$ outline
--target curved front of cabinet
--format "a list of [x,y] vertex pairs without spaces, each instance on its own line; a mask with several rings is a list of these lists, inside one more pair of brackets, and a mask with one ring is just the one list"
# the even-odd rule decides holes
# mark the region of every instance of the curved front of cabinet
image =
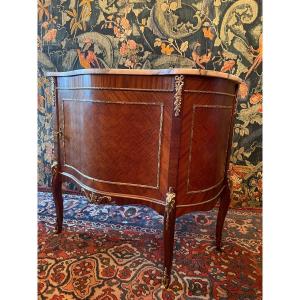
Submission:
[[171,187],[176,193],[176,216],[193,211],[211,209],[219,199],[225,186],[226,173],[231,146],[231,137],[237,82],[223,78],[187,75],[176,76],[170,75],[165,76],[153,75],[149,76],[135,75],[126,76],[114,74],[63,76],[57,78],[57,99],[59,150],[59,161],[61,174],[73,180],[85,191],[109,197],[116,199],[118,204],[137,203],[145,204],[155,209],[160,213],[164,213],[166,194]]
[[155,208],[159,204],[163,209],[165,194],[168,188],[166,180],[167,178],[171,129],[170,118],[172,111],[172,78],[164,78],[165,82],[155,83],[156,77],[148,78],[147,82],[152,88],[145,87],[139,88],[134,86],[144,78],[132,78],[125,83],[123,76],[102,75],[98,76],[94,75],[89,78],[82,76],[62,78],[58,78],[58,104],[60,131],[60,155],[62,175],[70,178],[87,191],[95,191],[129,203],[144,203]]
[[232,120],[235,102],[236,90],[236,84],[223,79],[194,78],[187,76],[185,80],[183,96],[182,121],[181,126],[177,195],[176,210],[177,216],[191,211],[211,209],[219,199],[225,186],[226,170],[227,160],[231,146],[230,145]]

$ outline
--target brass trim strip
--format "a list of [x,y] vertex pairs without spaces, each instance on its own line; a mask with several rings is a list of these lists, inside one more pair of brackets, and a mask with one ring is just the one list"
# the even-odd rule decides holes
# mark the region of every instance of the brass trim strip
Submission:
[[[126,104],[149,105],[155,105],[160,106],[160,116],[159,137],[158,146],[157,161],[158,159],[157,165],[156,186],[143,185],[139,184],[108,181],[93,178],[81,172],[73,166],[66,164],[66,158],[64,161],[64,165],[68,167],[72,168],[81,175],[86,178],[94,181],[111,184],[132,186],[149,188],[154,189],[160,189],[160,184],[159,177],[160,179],[161,157],[161,153],[162,135],[163,121],[164,103],[160,102],[132,102],[112,101],[100,100],[96,101],[92,99],[86,99],[66,98],[62,98],[62,108],[64,101],[89,102],[107,104]],[[65,158],[65,139],[63,134],[64,150],[64,158]]]
[[65,101],[70,101],[85,102],[89,102],[107,104],[127,104],[140,105],[138,104],[147,105],[153,105],[164,106],[164,103],[162,102],[136,102],[138,101],[134,102],[133,101],[131,102],[118,101],[102,100],[87,99],[69,98],[63,98],[60,100]]
[[59,112],[59,116],[61,116],[62,120],[62,128],[59,129],[62,131],[61,139],[62,137],[63,145],[63,154],[64,162],[66,161],[65,144],[65,134],[64,136],[65,128],[65,122],[64,107],[64,103],[62,100],[61,105],[62,105],[62,109],[61,113],[62,111],[61,115]]
[[161,161],[161,151],[162,137],[163,119],[164,106],[162,102],[161,106],[160,119],[159,137],[158,154],[157,158],[158,162],[157,170],[157,189],[161,188],[160,187],[160,180],[159,182],[160,177]]
[[213,108],[228,109],[232,109],[232,106],[228,105],[212,105],[198,104],[194,104],[193,107],[194,109],[194,107],[198,108],[196,107],[209,108]]
[[[189,152],[188,165],[187,184],[187,194],[192,193],[200,192],[204,192],[214,188],[215,186],[203,189],[200,189],[196,191],[189,191],[190,177],[190,170],[192,151],[192,143],[194,131],[194,126],[195,112],[196,108],[200,107],[205,108],[213,108],[228,109],[232,109],[232,106],[216,105],[208,105],[194,104],[193,107],[192,118],[191,131],[189,145]],[[216,185],[217,186],[219,183],[216,184]]]
[[188,204],[176,205],[176,209],[178,207],[187,207],[200,205],[211,202],[212,201],[219,197],[223,190],[224,190],[225,186],[225,184],[221,189],[217,194],[217,195],[212,198],[205,201],[200,202],[191,204]]
[[89,187],[88,186],[84,184],[74,176],[66,172],[60,172],[61,175],[68,177],[78,184],[80,187],[91,192],[102,194],[108,196],[122,198],[129,199],[140,200],[148,202],[151,202],[160,205],[164,207],[165,205],[165,203],[163,201],[150,198],[146,197],[139,197],[133,196],[129,194],[124,195],[116,193],[106,192],[102,191]]
[[74,167],[68,164],[64,164],[63,166],[70,168],[77,172],[80,175],[86,178],[87,179],[98,182],[103,183],[119,185],[131,186],[142,187],[154,189],[158,189],[158,187],[156,186],[151,186],[139,184],[130,183],[122,182],[117,182],[104,180],[93,178],[83,173]]
[[184,90],[184,92],[193,93],[198,93],[211,94],[222,95],[227,96],[234,97],[237,95],[235,94],[223,92],[213,91],[194,90],[192,90],[186,89],[188,90]]
[[191,128],[190,138],[189,145],[189,152],[188,165],[187,182],[187,194],[189,191],[189,187],[190,179],[189,181],[190,173],[191,156],[192,154],[192,143],[194,131],[194,122],[195,116],[194,118],[195,112],[195,105],[193,105],[192,121]]
[[124,91],[128,91],[145,92],[173,92],[173,89],[151,89],[133,88],[125,88],[109,87],[105,87],[87,86],[84,86],[80,87],[56,87],[57,90],[98,90],[109,90]]
[[208,188],[204,189],[189,191],[188,190],[187,194],[192,194],[201,192],[205,192],[213,189],[220,185],[224,180],[224,178],[223,178],[214,185]]
[[[229,177],[227,173],[228,173],[228,168],[229,164],[228,163],[228,159],[231,160],[230,159],[230,154],[228,152],[230,151],[231,153],[232,144],[233,129],[234,123],[234,116],[237,110],[237,106],[238,88],[236,88],[236,92],[235,99],[234,98],[235,105],[232,106],[232,112],[230,122],[230,126],[228,132],[227,141],[226,160],[224,166],[224,177],[228,179]],[[228,157],[228,153],[229,155],[229,159]],[[230,142],[231,144],[229,144]]]

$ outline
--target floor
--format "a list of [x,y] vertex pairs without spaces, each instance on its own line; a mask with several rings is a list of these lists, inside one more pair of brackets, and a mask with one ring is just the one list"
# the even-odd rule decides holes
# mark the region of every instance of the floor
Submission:
[[55,210],[51,193],[38,193],[38,205],[39,220],[38,229],[38,299],[62,300],[69,299],[109,300],[130,299],[262,299],[262,220],[260,211],[238,210],[229,210],[225,224],[223,242],[223,252],[219,253],[215,250],[214,235],[217,211],[193,213],[180,217],[176,222],[176,228],[172,280],[168,290],[161,287],[162,265],[162,217],[146,206],[114,206],[89,204],[83,196],[64,195],[65,208],[63,233],[54,234]]

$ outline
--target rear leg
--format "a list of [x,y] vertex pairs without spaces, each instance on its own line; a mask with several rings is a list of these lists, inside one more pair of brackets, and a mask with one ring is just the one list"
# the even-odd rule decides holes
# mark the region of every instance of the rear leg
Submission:
[[59,166],[57,162],[54,162],[51,169],[52,173],[52,192],[56,210],[56,233],[60,233],[62,231],[63,217],[63,206],[62,187],[62,183],[61,176],[59,172]]
[[221,246],[222,234],[225,218],[227,214],[229,208],[230,200],[230,192],[229,187],[227,182],[222,193],[220,203],[217,219],[216,232],[216,247],[218,251],[221,251]]

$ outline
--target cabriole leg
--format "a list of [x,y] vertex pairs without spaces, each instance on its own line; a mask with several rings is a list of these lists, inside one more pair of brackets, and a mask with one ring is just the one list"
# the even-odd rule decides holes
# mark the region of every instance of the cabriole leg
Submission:
[[229,207],[230,201],[230,192],[228,184],[226,183],[225,187],[222,193],[220,203],[217,219],[216,232],[216,247],[218,251],[221,251],[221,244],[223,227],[226,215]]
[[63,217],[63,205],[62,188],[62,184],[61,177],[59,173],[59,169],[58,164],[57,162],[54,162],[52,166],[52,192],[56,210],[56,233],[60,233],[62,231]]
[[166,195],[166,204],[164,218],[164,268],[163,275],[162,284],[164,288],[168,288],[170,281],[172,265],[173,253],[174,238],[175,222],[176,217],[175,212],[175,199],[176,195],[170,188],[169,191]]

